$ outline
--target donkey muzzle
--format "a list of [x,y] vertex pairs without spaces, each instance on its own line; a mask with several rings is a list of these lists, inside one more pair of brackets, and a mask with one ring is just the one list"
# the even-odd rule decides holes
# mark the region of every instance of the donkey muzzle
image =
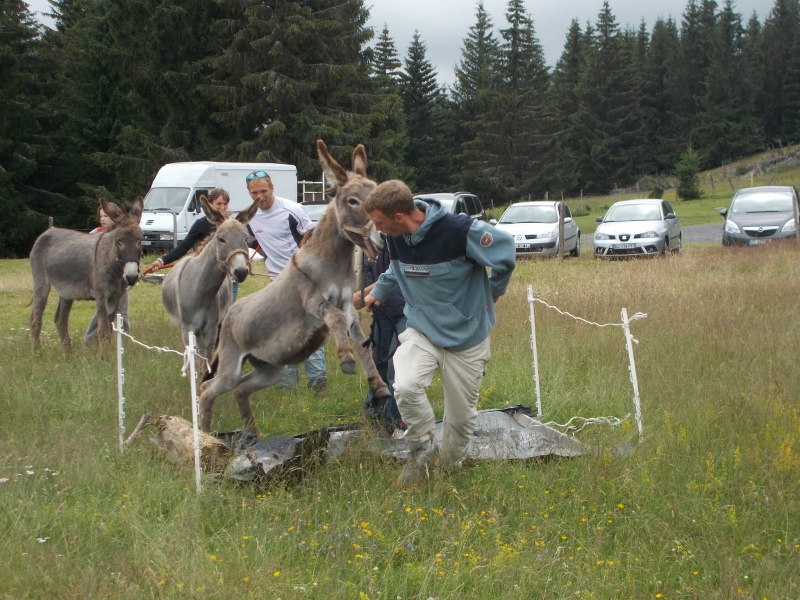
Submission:
[[120,263],[122,268],[122,272],[123,278],[129,287],[135,285],[139,278],[139,260],[124,260],[120,259]]

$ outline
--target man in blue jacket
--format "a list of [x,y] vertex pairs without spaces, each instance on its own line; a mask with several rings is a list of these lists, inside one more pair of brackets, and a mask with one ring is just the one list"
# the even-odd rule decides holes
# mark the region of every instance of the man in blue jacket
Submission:
[[[435,200],[415,201],[409,188],[403,182],[392,180],[380,184],[367,199],[365,207],[376,227],[387,235],[391,263],[364,301],[365,306],[379,305],[394,292],[401,291],[406,301],[407,329],[399,337],[400,345],[395,354],[395,394],[400,413],[407,427],[408,458],[398,481],[404,486],[417,485],[426,479],[429,466],[440,457],[446,466],[457,468],[463,462],[476,419],[480,385],[486,362],[490,359],[489,334],[495,322],[494,302],[505,293],[515,265],[515,248],[512,236],[483,222],[450,213]],[[444,390],[444,416],[441,452],[434,438],[435,417],[425,391],[438,367]]]

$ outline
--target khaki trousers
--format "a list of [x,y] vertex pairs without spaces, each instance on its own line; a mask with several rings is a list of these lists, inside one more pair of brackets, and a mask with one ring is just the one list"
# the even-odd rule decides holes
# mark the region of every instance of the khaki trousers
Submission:
[[466,450],[476,422],[479,391],[485,365],[490,358],[490,343],[488,338],[468,349],[458,352],[435,346],[420,332],[408,327],[399,337],[400,345],[394,354],[395,376],[395,396],[401,416],[408,428],[405,436],[408,441],[427,441],[435,436],[435,416],[425,390],[431,385],[434,372],[439,368],[444,390],[444,414],[442,438],[442,461],[450,465],[459,466],[466,455]]

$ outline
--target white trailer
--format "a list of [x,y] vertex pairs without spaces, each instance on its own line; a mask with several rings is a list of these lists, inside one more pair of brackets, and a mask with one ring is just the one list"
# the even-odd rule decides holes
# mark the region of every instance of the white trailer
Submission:
[[265,171],[270,175],[275,189],[275,195],[297,202],[298,187],[296,167],[292,165],[269,163],[243,163],[199,161],[172,163],[165,165],[159,170],[145,199],[141,225],[144,235],[143,250],[172,248],[185,237],[194,222],[203,215],[199,199],[203,195],[208,196],[211,190],[218,187],[225,189],[231,197],[229,211],[235,214],[251,205],[252,201],[247,190],[246,175],[256,171]]

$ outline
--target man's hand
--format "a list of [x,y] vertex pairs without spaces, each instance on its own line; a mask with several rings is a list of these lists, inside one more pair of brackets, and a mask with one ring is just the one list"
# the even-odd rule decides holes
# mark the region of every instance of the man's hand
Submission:
[[381,301],[377,300],[372,294],[368,294],[364,300],[364,305],[367,311],[371,313],[371,309],[373,305],[377,306],[381,306]]
[[[360,290],[354,293],[352,297],[352,302],[357,311],[366,305],[362,302],[362,291]],[[376,283],[372,283],[363,290],[364,297],[368,296],[371,291],[374,287]]]

